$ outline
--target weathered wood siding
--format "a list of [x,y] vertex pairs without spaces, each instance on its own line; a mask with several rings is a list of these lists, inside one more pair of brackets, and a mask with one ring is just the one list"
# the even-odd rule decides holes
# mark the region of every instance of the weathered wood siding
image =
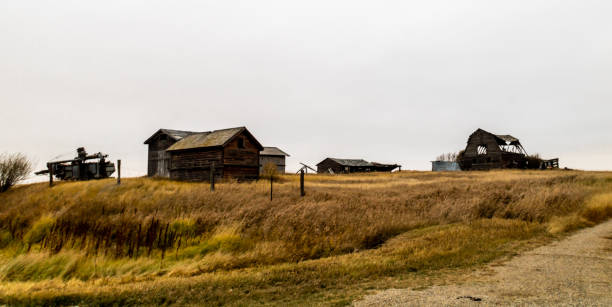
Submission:
[[148,152],[148,168],[147,175],[151,177],[152,176],[169,177],[169,171],[170,156],[165,150],[177,141],[171,138],[164,134],[160,134],[153,140],[149,143]]
[[259,175],[259,149],[251,138],[243,132],[237,136],[223,148],[224,178],[251,179],[257,179]]
[[[465,169],[476,170],[485,170],[499,168],[521,168],[525,166],[525,155],[502,151],[495,136],[485,131],[479,129],[470,136],[463,157],[463,164]],[[483,155],[478,153],[478,146],[487,146],[487,153]]]
[[188,150],[172,151],[170,154],[170,179],[193,181],[209,181],[211,165],[214,161],[215,167],[215,178],[223,178],[228,179],[235,178],[240,180],[249,179],[257,179],[259,174],[259,149],[247,134],[242,133],[238,135],[224,147],[220,146],[216,147],[197,148]]
[[[495,137],[489,133],[481,130],[478,130],[471,135],[470,134],[464,155],[464,160],[469,169],[478,170],[482,170],[494,168],[502,168],[502,152]],[[478,146],[487,146],[487,155],[478,155]]]
[[273,163],[277,168],[277,172],[281,173],[281,174],[285,173],[285,156],[278,156],[264,155],[260,155],[260,164],[259,162],[260,168],[260,174],[262,173],[263,169],[264,166],[269,163]]
[[223,149],[219,147],[217,148],[200,148],[191,150],[175,151],[170,153],[170,178],[172,179],[192,181],[206,181],[210,179],[210,171],[211,165],[214,161],[215,167],[215,177],[221,178],[224,176],[223,153]]

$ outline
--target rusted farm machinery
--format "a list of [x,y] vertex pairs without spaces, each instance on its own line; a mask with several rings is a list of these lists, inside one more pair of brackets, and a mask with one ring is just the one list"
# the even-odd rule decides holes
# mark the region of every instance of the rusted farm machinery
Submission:
[[[106,154],[98,153],[90,155],[89,156],[83,147],[79,147],[77,150],[78,156],[70,160],[53,161],[47,163],[47,169],[36,172],[35,175],[43,175],[48,174],[62,180],[82,180],[101,179],[110,177],[115,171],[115,164],[105,159],[109,156]],[[97,160],[99,161],[87,162],[90,160]]]

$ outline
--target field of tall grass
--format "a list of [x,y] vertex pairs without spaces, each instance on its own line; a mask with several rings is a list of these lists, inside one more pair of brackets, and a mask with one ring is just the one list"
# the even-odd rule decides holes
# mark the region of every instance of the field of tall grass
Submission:
[[576,229],[591,226],[612,217],[612,172],[553,171],[503,171],[442,173],[420,172],[381,173],[353,175],[306,175],[306,197],[300,197],[298,176],[282,175],[274,185],[274,200],[269,200],[269,183],[263,181],[248,183],[226,182],[218,184],[212,193],[207,183],[191,183],[145,178],[124,179],[119,187],[113,180],[59,183],[51,189],[45,184],[22,185],[0,195],[0,304],[62,305],[69,304],[224,304],[235,305],[272,304],[287,305],[304,303],[342,305],[362,295],[369,289],[399,286],[422,287],[450,277],[454,273],[512,255],[519,250],[554,239]]

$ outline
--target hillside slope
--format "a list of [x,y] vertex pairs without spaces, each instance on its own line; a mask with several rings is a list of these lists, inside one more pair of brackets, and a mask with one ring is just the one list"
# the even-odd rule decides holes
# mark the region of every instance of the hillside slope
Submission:
[[364,289],[410,284],[417,286],[448,278],[448,273],[486,263],[575,229],[596,224],[612,216],[612,173],[560,171],[497,171],[493,172],[447,173],[413,172],[335,176],[313,175],[306,178],[306,197],[299,197],[298,176],[283,175],[274,186],[274,199],[269,201],[269,183],[263,181],[250,183],[222,182],[213,193],[205,183],[189,183],[143,178],[125,179],[119,187],[111,180],[61,183],[51,189],[45,184],[24,185],[0,195],[0,303],[63,304],[97,303],[148,304],[170,303],[187,304],[205,301],[218,304],[295,303],[303,302],[346,303],[363,294]]

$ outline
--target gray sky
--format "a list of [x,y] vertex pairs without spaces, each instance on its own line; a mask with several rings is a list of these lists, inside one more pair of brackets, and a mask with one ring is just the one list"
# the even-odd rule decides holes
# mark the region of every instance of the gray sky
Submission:
[[0,152],[25,152],[40,165],[55,156],[72,157],[77,146],[110,154],[113,159],[121,158],[129,176],[146,173],[146,147],[142,142],[160,127],[202,131],[245,125],[264,145],[279,147],[291,154],[287,169],[295,170],[299,161],[314,165],[327,156],[399,163],[406,169],[430,170],[430,161],[441,153],[463,149],[470,133],[479,128],[520,138],[527,151],[548,158],[559,157],[562,166],[585,169],[612,169],[612,18],[612,1],[285,1],[1,1],[0,6],[0,102],[3,116],[0,125]]

